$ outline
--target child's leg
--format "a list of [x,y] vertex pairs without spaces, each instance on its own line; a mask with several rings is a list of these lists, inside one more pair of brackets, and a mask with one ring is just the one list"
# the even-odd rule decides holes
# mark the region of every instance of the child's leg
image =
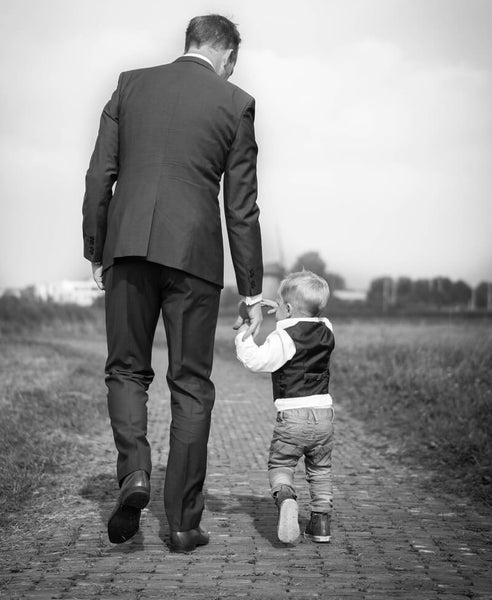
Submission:
[[306,480],[308,481],[311,498],[310,508],[311,512],[330,514],[333,507],[332,478],[331,470],[334,427],[333,426],[333,409],[317,409],[313,411],[315,420],[315,434],[312,444],[305,453],[305,458]]
[[333,409],[318,409],[313,411],[314,429],[312,442],[305,453],[305,460],[306,478],[309,484],[311,499],[311,516],[304,535],[315,542],[329,542],[331,538],[331,514],[333,506],[332,491],[331,458],[333,443]]
[[[296,414],[296,410],[278,412],[270,447],[268,463],[268,470],[271,492],[274,497],[280,490],[282,486],[287,486],[292,492],[294,499],[295,495],[294,474],[299,460],[303,454],[303,446],[299,442],[296,435],[297,424]],[[299,429],[303,426],[300,421]]]
[[295,469],[299,460],[303,453],[303,446],[299,444],[295,434],[301,422],[297,415],[292,411],[285,411],[278,414],[270,449],[268,465],[270,485],[273,497],[279,510],[277,532],[279,540],[285,543],[294,543],[299,538],[300,534],[298,519],[298,508],[296,500],[294,481]]

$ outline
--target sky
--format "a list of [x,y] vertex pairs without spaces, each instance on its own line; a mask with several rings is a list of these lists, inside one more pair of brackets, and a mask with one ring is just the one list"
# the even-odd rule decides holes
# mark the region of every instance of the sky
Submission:
[[[0,66],[3,80],[0,98],[0,288],[25,286],[33,283],[90,277],[90,265],[82,256],[81,212],[85,174],[94,145],[101,110],[114,89],[120,71],[170,62],[182,53],[187,22],[195,15],[219,12],[237,22],[242,38],[238,63],[231,81],[255,96],[259,191],[265,262],[282,261],[288,270],[304,252],[318,251],[330,271],[343,275],[348,288],[366,289],[372,279],[382,276],[421,278],[444,276],[475,285],[492,277],[492,0],[278,0],[188,0],[184,2],[153,0],[2,0],[0,7]],[[230,259],[226,266],[226,283],[234,283]]]

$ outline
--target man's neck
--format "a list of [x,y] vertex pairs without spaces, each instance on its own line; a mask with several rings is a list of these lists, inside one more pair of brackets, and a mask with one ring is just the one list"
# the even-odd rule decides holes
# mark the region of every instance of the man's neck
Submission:
[[204,54],[197,52],[193,52],[189,51],[184,54],[184,56],[190,56],[199,58],[205,61],[209,64],[215,69],[213,62],[206,56]]
[[202,59],[209,63],[214,69],[217,73],[217,64],[216,66],[217,58],[217,54],[210,49],[206,46],[197,47],[195,46],[190,46],[188,50],[185,52],[185,56],[188,55],[193,55]]

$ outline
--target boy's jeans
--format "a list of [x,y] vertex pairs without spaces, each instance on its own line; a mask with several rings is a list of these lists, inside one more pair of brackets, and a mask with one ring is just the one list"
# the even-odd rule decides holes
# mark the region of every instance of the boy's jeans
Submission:
[[277,493],[282,485],[289,486],[295,494],[294,475],[299,459],[304,455],[306,479],[309,484],[311,499],[310,508],[311,512],[331,513],[333,504],[332,495],[331,458],[333,444],[334,424],[333,426],[334,413],[333,408],[311,408],[291,409],[278,412],[271,445],[268,464],[269,476],[272,494]]

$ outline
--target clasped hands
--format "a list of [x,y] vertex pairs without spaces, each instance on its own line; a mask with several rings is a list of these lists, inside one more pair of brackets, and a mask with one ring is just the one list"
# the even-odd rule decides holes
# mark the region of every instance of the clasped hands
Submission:
[[254,304],[248,306],[243,300],[239,305],[239,315],[233,327],[234,330],[238,330],[239,332],[245,332],[242,339],[245,340],[251,336],[256,337],[259,332],[262,321],[263,320],[262,307],[269,307],[268,314],[271,314],[276,312],[278,305],[275,301],[264,299]]

